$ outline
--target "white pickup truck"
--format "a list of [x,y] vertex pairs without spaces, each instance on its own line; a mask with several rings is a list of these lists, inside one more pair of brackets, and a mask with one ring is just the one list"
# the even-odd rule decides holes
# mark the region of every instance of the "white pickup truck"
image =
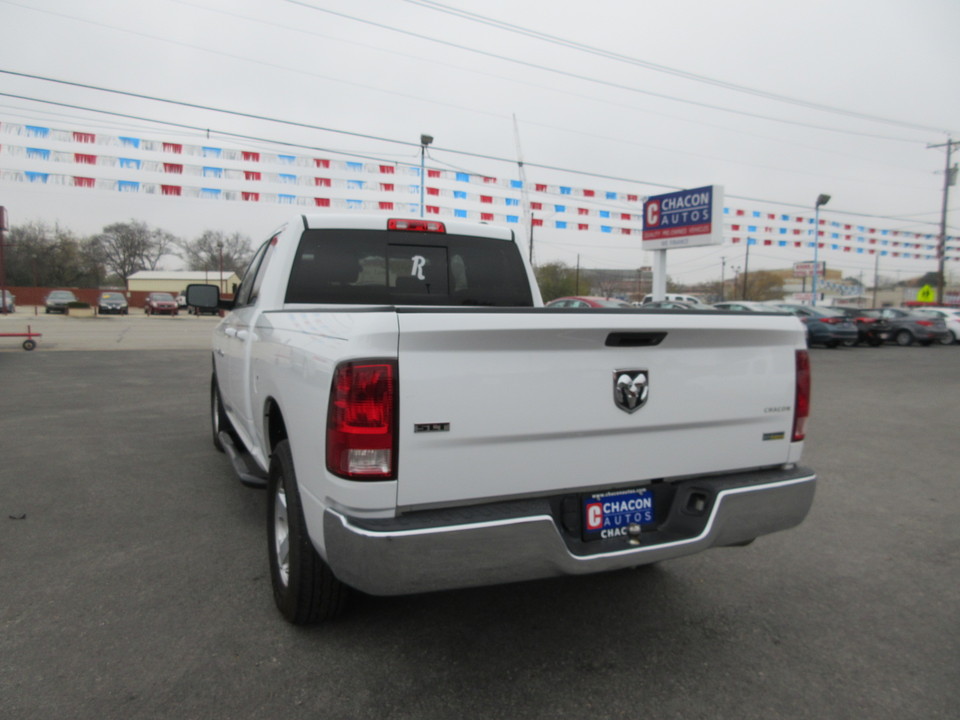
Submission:
[[509,228],[418,219],[322,215],[293,218],[258,249],[232,301],[222,300],[217,286],[190,286],[190,305],[230,310],[214,331],[211,406],[214,445],[228,453],[242,482],[268,487],[267,532],[274,600],[291,623],[318,622],[340,613],[349,587],[377,595],[404,594],[639,566],[720,546],[738,545],[802,522],[812,504],[817,476],[800,464],[810,393],[810,371],[802,324],[792,315],[706,311],[578,310],[544,308],[532,273]]

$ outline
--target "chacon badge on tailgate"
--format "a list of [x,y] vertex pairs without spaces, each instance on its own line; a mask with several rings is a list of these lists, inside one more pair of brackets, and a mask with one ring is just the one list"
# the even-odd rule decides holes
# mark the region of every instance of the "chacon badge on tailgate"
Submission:
[[647,401],[649,390],[649,370],[619,370],[614,372],[614,400],[617,407],[628,413],[633,413],[640,409]]

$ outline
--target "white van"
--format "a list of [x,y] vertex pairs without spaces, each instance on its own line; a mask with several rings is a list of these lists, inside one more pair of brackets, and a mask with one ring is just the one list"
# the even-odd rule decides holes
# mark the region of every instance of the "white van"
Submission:
[[[664,297],[664,300],[676,302],[682,302],[694,305],[704,304],[700,299],[694,296],[680,294],[666,293]],[[651,294],[646,294],[641,301],[641,305],[654,301],[654,296]]]

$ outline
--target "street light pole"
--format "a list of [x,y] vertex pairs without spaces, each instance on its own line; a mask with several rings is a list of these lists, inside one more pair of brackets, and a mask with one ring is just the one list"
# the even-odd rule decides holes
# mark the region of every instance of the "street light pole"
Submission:
[[4,252],[5,232],[8,228],[7,215],[6,207],[0,207],[0,311],[3,315],[7,315],[7,306],[4,257]]
[[726,261],[725,257],[721,257],[721,274],[720,297],[720,301],[724,303],[725,297],[725,267]]
[[832,197],[827,194],[820,194],[817,199],[815,205],[814,240],[814,260],[812,290],[813,294],[812,305],[816,307],[818,294],[817,280],[819,272],[818,249],[819,251],[819,208],[823,205],[827,204]]
[[222,240],[218,240],[217,244],[219,260],[219,281],[220,293],[223,295],[225,291],[224,287],[223,270],[223,244]]
[[425,209],[424,205],[425,181],[425,153],[427,146],[431,144],[434,138],[432,136],[425,134],[421,134],[421,170],[420,177],[421,181],[420,186],[420,217],[424,217]]

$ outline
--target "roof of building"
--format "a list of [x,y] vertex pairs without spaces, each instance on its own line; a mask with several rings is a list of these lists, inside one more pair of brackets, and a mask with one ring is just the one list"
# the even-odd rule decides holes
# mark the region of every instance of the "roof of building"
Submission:
[[144,271],[136,272],[129,276],[128,280],[207,280],[211,279],[216,280],[220,275],[220,279],[227,280],[236,274],[231,271],[225,271],[221,274],[217,271]]

